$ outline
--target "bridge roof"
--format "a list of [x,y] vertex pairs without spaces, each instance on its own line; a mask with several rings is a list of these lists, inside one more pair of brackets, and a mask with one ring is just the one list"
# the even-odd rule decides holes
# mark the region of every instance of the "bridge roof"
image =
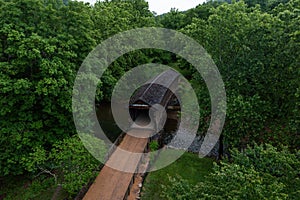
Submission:
[[177,82],[179,75],[180,74],[175,71],[171,69],[167,70],[155,77],[146,82],[145,84],[136,91],[134,95],[131,99],[130,104],[137,104],[141,103],[149,105],[160,104],[166,107],[168,103],[168,102],[173,94],[170,90],[178,88],[177,87]]

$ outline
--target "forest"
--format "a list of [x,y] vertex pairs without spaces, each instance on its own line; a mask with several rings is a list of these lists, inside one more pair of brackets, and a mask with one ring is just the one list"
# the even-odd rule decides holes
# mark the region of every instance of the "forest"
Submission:
[[[83,2],[68,0],[0,0],[0,199],[74,199],[96,176],[102,166],[84,147],[77,135],[72,114],[72,92],[76,74],[86,56],[101,42],[118,33],[136,28],[147,27],[161,27],[176,30],[196,40],[208,52],[218,68],[225,84],[227,99],[226,121],[222,134],[222,140],[227,152],[214,165],[206,178],[193,183],[180,176],[168,176],[169,184],[163,185],[159,199],[175,200],[214,199],[299,199],[300,195],[300,40],[300,0],[230,0],[208,1],[184,12],[172,9],[167,14],[159,15],[150,11],[146,0],[111,0],[99,1],[92,5]],[[136,66],[147,63],[161,63],[172,67],[182,74],[192,84],[201,107],[198,135],[205,134],[208,127],[211,113],[210,99],[205,82],[193,66],[184,59],[169,52],[153,49],[146,49],[131,52],[119,58],[106,70],[99,84],[99,89],[95,98],[95,102],[109,102],[114,86],[123,74]],[[61,197],[53,195],[58,189],[64,191]],[[104,148],[99,150],[104,156],[106,152]]]

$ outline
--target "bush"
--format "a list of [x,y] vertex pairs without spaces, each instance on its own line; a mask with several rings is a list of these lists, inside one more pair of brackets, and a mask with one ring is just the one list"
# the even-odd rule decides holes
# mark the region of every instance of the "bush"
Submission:
[[[71,137],[55,144],[53,148],[49,157],[53,160],[56,167],[61,172],[62,176],[61,178],[62,187],[72,195],[76,194],[76,193],[92,179],[95,178],[99,171],[99,165],[100,165],[99,161],[94,158],[85,148],[78,137]],[[104,146],[105,144],[100,140],[98,140],[102,142],[102,148],[99,152],[103,156],[105,152]]]
[[253,149],[249,147],[242,152],[235,150],[232,153],[232,161],[224,161],[214,167],[214,172],[195,185],[190,185],[179,177],[169,177],[171,183],[166,186],[163,186],[163,192],[162,197],[170,200],[173,199],[191,200],[196,199],[266,199],[298,199],[300,192],[299,188],[300,184],[299,174],[300,154],[299,152],[292,154],[284,147],[280,150],[270,145],[254,145]]
[[155,141],[151,141],[149,144],[150,151],[155,151],[159,149],[159,145],[158,141],[154,140]]
[[162,187],[164,188],[162,197],[171,200],[176,200],[174,199],[183,200],[206,199],[246,199],[252,200],[261,199],[286,199],[288,195],[284,193],[285,187],[283,183],[280,183],[271,177],[266,177],[262,176],[256,171],[252,168],[248,168],[234,164],[227,164],[223,163],[222,167],[216,166],[213,173],[209,175],[206,179],[195,185],[190,185],[186,184],[186,181],[179,178],[170,178],[171,185]]
[[299,173],[300,165],[300,158],[295,154],[290,153],[287,147],[282,147],[281,150],[271,145],[267,144],[265,145],[256,145],[252,148],[248,148],[241,152],[237,151],[236,149],[232,151],[232,158],[234,163],[248,168],[252,167],[256,170],[263,173],[267,173],[273,176],[277,177],[296,178]]
[[[99,171],[100,162],[91,155],[86,149],[83,145],[80,139],[75,135],[75,136],[56,142],[50,152],[46,151],[41,147],[36,148],[34,151],[26,161],[26,170],[33,173],[48,174],[55,178],[55,185],[60,184],[70,195],[74,195],[78,193],[78,191],[97,175]],[[105,145],[103,141],[94,138],[90,145],[97,145],[97,148],[94,149],[97,150],[98,158],[102,157],[103,158],[106,152]]]

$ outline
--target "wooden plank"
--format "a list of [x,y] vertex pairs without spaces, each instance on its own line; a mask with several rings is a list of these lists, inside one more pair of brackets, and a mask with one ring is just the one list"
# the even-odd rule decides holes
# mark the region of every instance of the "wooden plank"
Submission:
[[[135,173],[122,172],[111,168],[105,165],[88,191],[83,199],[86,200],[123,200],[132,179]],[[142,155],[138,155],[134,153],[143,153],[146,147],[148,142],[148,138],[138,138],[131,135],[140,134],[144,136],[151,135],[153,131],[147,130],[136,130],[132,129],[129,134],[126,134],[123,140],[119,146],[121,148],[115,151],[108,160],[107,163],[113,162],[117,163],[119,167],[128,170],[128,169],[132,170],[137,168],[141,159]],[[122,149],[131,152],[132,152],[126,156],[122,153]]]

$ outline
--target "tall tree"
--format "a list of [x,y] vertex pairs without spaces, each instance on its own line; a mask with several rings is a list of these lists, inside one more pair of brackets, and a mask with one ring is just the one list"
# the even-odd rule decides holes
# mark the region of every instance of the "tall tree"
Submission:
[[34,147],[41,145],[44,149],[49,149],[54,142],[75,133],[75,129],[72,121],[71,106],[72,89],[76,71],[84,58],[96,43],[92,36],[91,28],[93,24],[88,14],[89,7],[81,2],[70,1],[67,6],[60,1],[18,0],[6,1],[2,0],[0,18],[0,84],[1,90],[0,97],[0,132],[1,136],[0,143],[1,148],[0,161],[0,175],[23,173],[28,156],[32,152]]

